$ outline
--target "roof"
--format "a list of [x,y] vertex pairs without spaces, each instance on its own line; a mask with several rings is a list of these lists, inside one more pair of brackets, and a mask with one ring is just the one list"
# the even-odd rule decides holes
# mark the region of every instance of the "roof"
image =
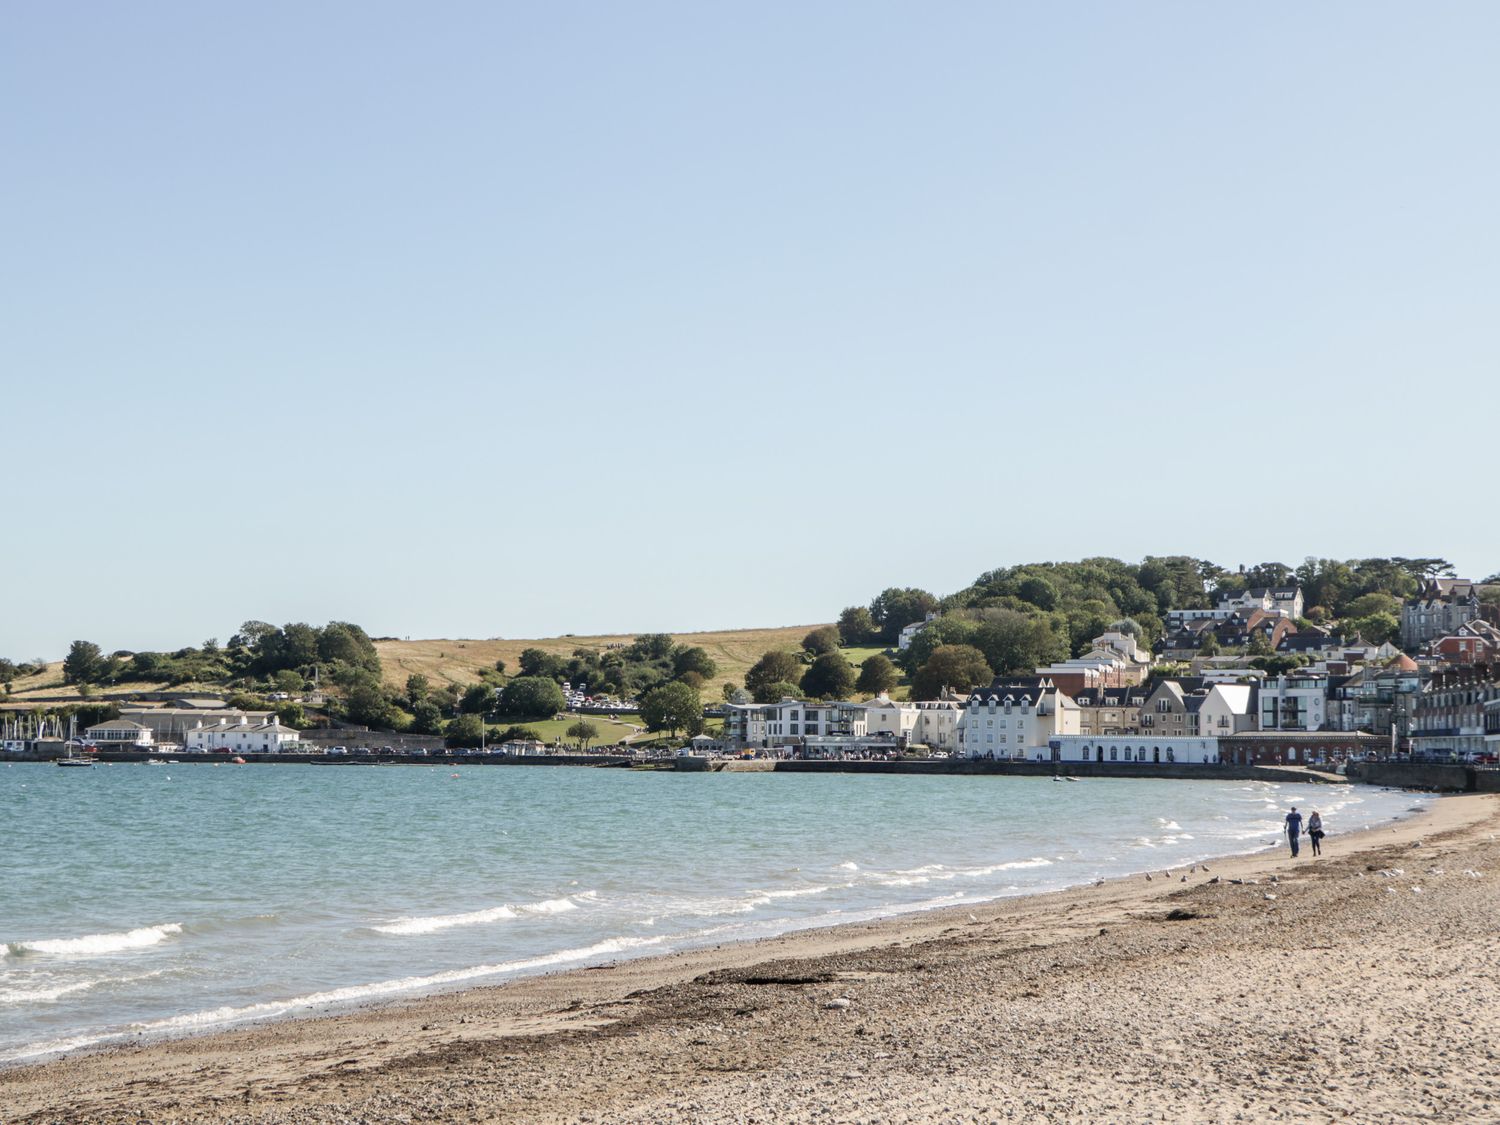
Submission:
[[123,719],[117,719],[100,723],[87,727],[85,733],[98,730],[113,729],[128,729],[143,730],[150,729],[142,724]]

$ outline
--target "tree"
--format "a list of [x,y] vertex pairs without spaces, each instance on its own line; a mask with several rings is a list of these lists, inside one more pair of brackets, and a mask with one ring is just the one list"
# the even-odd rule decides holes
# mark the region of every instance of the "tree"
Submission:
[[350,722],[360,724],[377,729],[390,729],[396,721],[396,710],[379,685],[372,680],[364,680],[357,683],[349,690],[346,702],[346,716]]
[[577,742],[581,750],[586,750],[588,743],[596,739],[599,735],[599,728],[592,722],[585,720],[580,720],[567,727],[566,736]]
[[1044,611],[1050,611],[1057,607],[1058,599],[1057,589],[1047,578],[1039,575],[1034,575],[1022,581],[1017,591],[1017,596]]
[[1265,671],[1268,677],[1279,677],[1302,667],[1305,662],[1303,658],[1295,655],[1271,655],[1269,656],[1259,656],[1249,661],[1250,666]]
[[484,729],[482,720],[477,714],[467,713],[457,717],[448,724],[445,740],[446,746],[453,747],[477,746],[483,737]]
[[938,608],[938,599],[929,592],[918,588],[892,588],[885,589],[872,602],[869,610],[879,638],[889,643],[897,642],[901,630],[906,625],[923,620],[927,613]]
[[659,731],[664,730],[674,737],[679,730],[687,730],[691,733],[702,729],[703,717],[701,699],[698,692],[682,682],[673,682],[661,686],[647,693],[641,701],[641,712],[643,720],[650,730]]
[[893,662],[883,654],[876,653],[862,661],[856,687],[860,691],[875,695],[888,692],[897,685],[899,678],[898,672]]
[[549,717],[564,709],[565,703],[561,688],[553,680],[538,676],[521,676],[510,681],[502,691],[498,710],[503,716],[515,718],[540,718]]
[[801,689],[798,683],[789,681],[778,681],[768,684],[762,685],[755,690],[752,697],[755,703],[774,703],[786,698],[799,698]]
[[76,640],[71,644],[69,652],[63,663],[64,682],[70,684],[88,684],[94,682],[99,676],[104,666],[101,649],[97,644],[82,640]]
[[495,701],[495,689],[485,684],[475,684],[468,687],[462,695],[459,706],[462,712],[483,715],[493,708]]
[[851,646],[865,644],[876,636],[876,626],[869,609],[863,606],[851,606],[844,609],[840,614],[837,625],[842,643],[846,646]]
[[984,611],[985,616],[974,636],[973,644],[982,652],[988,665],[1000,674],[1027,673],[1067,657],[1069,644],[1054,628],[1050,617],[1030,615],[1009,609],[996,608]]
[[1400,632],[1400,620],[1395,614],[1380,612],[1362,617],[1346,618],[1341,621],[1341,625],[1351,639],[1357,635],[1372,644],[1379,644],[1398,639]]
[[805,652],[809,653],[815,657],[830,653],[835,653],[840,646],[841,636],[836,626],[830,625],[811,630],[802,640],[802,647]]
[[1210,657],[1219,655],[1221,650],[1217,636],[1211,629],[1205,629],[1203,639],[1197,653],[1202,656]]
[[939,699],[944,689],[965,692],[992,679],[993,673],[982,652],[971,645],[944,645],[935,650],[913,679],[912,698],[919,700]]
[[535,676],[544,674],[549,656],[545,651],[535,647],[528,647],[521,652],[519,658],[519,668],[522,676]]
[[712,678],[718,671],[717,665],[705,648],[697,646],[679,649],[673,659],[674,673],[678,678],[689,672],[696,673],[706,681]]
[[974,644],[979,627],[978,623],[967,617],[950,614],[934,619],[912,638],[908,647],[897,654],[896,661],[910,673],[915,673],[930,657],[937,648],[950,644]]
[[1380,592],[1371,592],[1354,598],[1345,604],[1343,611],[1346,617],[1365,617],[1379,613],[1385,613],[1398,618],[1402,608],[1401,600],[1388,593]]
[[626,651],[636,660],[662,660],[671,658],[676,647],[670,634],[662,633],[640,634]]
[[506,661],[503,659],[498,659],[495,663],[495,671],[503,675],[506,671]]
[[501,729],[495,729],[490,732],[491,740],[496,743],[539,741],[536,731],[531,728],[514,724]]
[[442,728],[442,713],[438,706],[429,699],[424,698],[415,702],[412,707],[413,722],[411,728],[413,732],[421,734],[438,734]]
[[850,694],[855,684],[855,672],[848,662],[838,651],[820,654],[808,668],[800,681],[802,690],[808,696],[814,698],[841,699]]
[[1252,656],[1263,657],[1274,655],[1275,650],[1266,634],[1261,630],[1257,629],[1250,637],[1246,647],[1247,654]]
[[372,640],[360,626],[351,623],[332,621],[325,626],[318,636],[317,648],[319,661],[338,661],[376,673],[380,671],[380,662]]
[[279,704],[275,710],[278,721],[283,725],[299,729],[303,728],[307,722],[304,708],[300,703],[293,701],[286,701]]
[[790,652],[775,650],[766,653],[745,674],[745,686],[759,702],[762,688],[767,685],[780,682],[794,682],[799,679],[802,671],[801,663],[797,656]]
[[1264,562],[1247,569],[1239,576],[1242,582],[1241,589],[1279,586],[1287,584],[1294,571],[1284,563],[1276,562]]
[[407,678],[405,688],[407,699],[414,704],[427,698],[430,691],[430,681],[425,675],[418,673],[412,673]]
[[303,677],[298,673],[289,669],[283,669],[274,675],[273,680],[277,691],[288,694],[298,693],[305,689],[306,683]]

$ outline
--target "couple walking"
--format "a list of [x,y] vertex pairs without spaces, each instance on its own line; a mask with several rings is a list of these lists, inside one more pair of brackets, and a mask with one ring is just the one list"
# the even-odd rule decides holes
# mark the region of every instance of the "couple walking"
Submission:
[[[1285,819],[1286,832],[1289,842],[1292,857],[1297,857],[1299,853],[1299,838],[1303,831],[1303,818],[1294,805]],[[1321,842],[1324,832],[1320,815],[1315,809],[1307,819],[1306,832],[1312,843],[1312,853],[1316,856],[1321,854]]]

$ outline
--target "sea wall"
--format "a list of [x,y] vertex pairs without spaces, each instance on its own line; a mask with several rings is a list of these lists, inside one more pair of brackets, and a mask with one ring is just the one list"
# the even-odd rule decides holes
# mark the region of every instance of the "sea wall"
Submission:
[[1348,767],[1348,774],[1351,780],[1377,785],[1451,792],[1500,792],[1500,769],[1427,762],[1353,762]]
[[834,760],[807,759],[763,760],[720,760],[689,756],[675,759],[675,769],[688,772],[732,772],[843,773],[914,775],[982,775],[1096,778],[1142,778],[1196,780],[1250,780],[1315,783],[1340,782],[1342,778],[1297,768],[1219,764],[1203,765],[1163,763],[1005,762],[980,759]]

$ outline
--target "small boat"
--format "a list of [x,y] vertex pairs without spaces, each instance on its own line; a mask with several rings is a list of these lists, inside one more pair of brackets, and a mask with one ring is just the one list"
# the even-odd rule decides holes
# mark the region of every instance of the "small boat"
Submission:
[[66,745],[64,757],[55,760],[55,764],[60,767],[91,768],[96,764],[93,758],[85,757],[74,757],[74,751],[75,745],[80,745],[71,740]]
[[246,764],[246,760],[242,757],[238,756],[231,757],[231,764]]

